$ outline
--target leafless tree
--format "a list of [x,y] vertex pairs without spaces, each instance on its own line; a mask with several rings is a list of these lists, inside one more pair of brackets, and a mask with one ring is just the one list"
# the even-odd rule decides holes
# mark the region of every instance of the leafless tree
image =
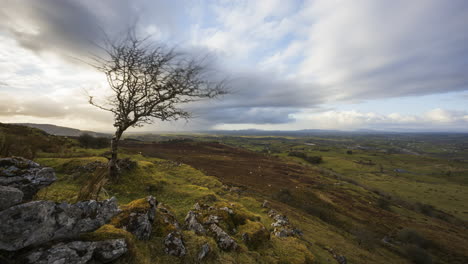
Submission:
[[94,56],[91,65],[104,74],[113,93],[104,103],[98,103],[93,96],[89,96],[89,103],[99,108],[114,113],[114,126],[116,130],[111,141],[111,156],[108,163],[110,177],[115,179],[119,174],[119,168],[117,164],[118,146],[122,135],[129,127],[140,127],[157,119],[164,121],[168,120],[187,119],[191,117],[191,113],[181,109],[179,105],[206,98],[213,98],[226,93],[227,91],[224,81],[212,81],[207,67],[203,60],[198,60],[186,54],[177,52],[173,49],[167,49],[163,46],[153,44],[148,37],[142,39],[136,35],[134,30],[129,30],[125,36],[116,41],[106,41],[105,46],[100,46],[104,51],[104,55]]

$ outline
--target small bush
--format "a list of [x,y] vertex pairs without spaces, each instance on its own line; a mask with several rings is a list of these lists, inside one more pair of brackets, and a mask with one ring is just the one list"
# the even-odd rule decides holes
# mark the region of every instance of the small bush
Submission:
[[432,259],[430,255],[423,249],[415,245],[408,245],[404,247],[404,250],[406,255],[413,263],[418,264],[433,264]]
[[81,146],[85,148],[104,148],[109,146],[110,145],[110,141],[108,138],[102,137],[94,137],[86,133],[84,133],[78,137],[78,141]]
[[428,248],[432,246],[433,246],[433,242],[425,238],[415,230],[405,228],[405,229],[400,230],[397,235],[398,240],[399,240],[404,243],[416,245],[422,248]]
[[390,210],[390,201],[388,199],[381,197],[380,197],[377,202],[378,207],[384,210]]

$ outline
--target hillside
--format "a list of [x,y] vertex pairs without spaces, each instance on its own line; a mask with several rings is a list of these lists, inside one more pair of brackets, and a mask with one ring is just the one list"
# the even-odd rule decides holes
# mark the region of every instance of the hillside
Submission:
[[35,128],[42,130],[51,135],[64,136],[77,137],[85,133],[91,135],[95,137],[109,137],[109,134],[83,130],[53,125],[51,124],[46,124],[24,123],[17,123],[14,125],[20,125]]
[[[2,124],[0,135],[20,134],[27,138],[34,138],[50,147],[39,150],[34,160],[44,166],[55,168],[58,180],[38,193],[34,199],[73,203],[86,197],[96,184],[104,188],[99,195],[100,200],[115,196],[124,211],[138,208],[139,199],[152,195],[160,204],[149,240],[141,240],[120,228],[120,220],[116,218],[96,231],[85,235],[82,239],[125,238],[131,250],[115,263],[342,263],[467,263],[468,255],[465,246],[468,241],[465,201],[468,196],[464,175],[468,166],[464,163],[404,154],[384,154],[368,150],[354,150],[351,155],[331,141],[317,141],[304,145],[313,139],[270,137],[220,138],[214,137],[182,139],[178,136],[158,142],[144,141],[123,141],[120,158],[129,158],[128,163],[118,181],[111,182],[101,181],[98,164],[105,164],[107,160],[103,156],[108,149],[83,149],[70,139],[47,135],[35,129]],[[192,210],[206,221],[219,221],[219,226],[229,234],[238,246],[234,249],[221,247],[211,233],[200,234],[186,227],[186,220]],[[187,252],[183,257],[165,254],[165,238],[178,224]],[[324,162],[318,164],[310,164],[299,158],[286,155],[292,149],[312,155],[321,154]],[[452,167],[452,178],[440,179],[435,175],[424,176],[427,167],[435,171],[447,163]],[[379,162],[386,168],[392,164],[422,174],[393,174],[388,168],[382,173],[377,173]],[[439,197],[448,196],[435,206],[427,193],[429,188],[439,188]],[[200,250],[206,244],[212,250],[203,261],[198,260]],[[287,219],[287,233],[278,233],[281,229],[276,226],[278,219]],[[274,154],[263,151],[265,145],[276,149]],[[51,147],[69,142],[65,149],[56,149]],[[406,188],[412,188],[413,196],[405,196]],[[374,163],[358,163],[365,158]],[[419,203],[415,203],[414,197],[419,197]],[[403,190],[392,192],[396,187]]]

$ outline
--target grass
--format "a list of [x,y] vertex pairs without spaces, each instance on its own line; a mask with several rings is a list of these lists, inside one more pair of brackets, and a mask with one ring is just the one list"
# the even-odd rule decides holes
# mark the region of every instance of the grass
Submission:
[[[176,152],[173,157],[160,158],[141,155],[130,148],[121,150],[120,158],[128,157],[137,162],[136,168],[125,172],[117,182],[108,183],[101,194],[100,199],[116,196],[122,208],[138,206],[140,199],[152,194],[171,211],[182,224],[187,211],[192,209],[195,202],[205,203],[218,207],[226,206],[234,209],[236,216],[232,217],[220,212],[227,220],[223,227],[228,231],[236,228],[238,232],[232,235],[239,244],[239,250],[227,252],[218,249],[213,237],[196,235],[191,231],[182,231],[188,251],[187,256],[181,258],[165,255],[163,245],[164,237],[170,229],[159,220],[155,222],[153,235],[149,241],[138,241],[130,233],[116,227],[119,219],[82,238],[93,240],[122,237],[130,244],[130,253],[118,263],[197,263],[198,249],[207,242],[213,250],[204,263],[330,263],[332,256],[325,248],[331,248],[340,255],[345,255],[349,263],[409,263],[430,258],[436,263],[465,263],[468,258],[465,247],[468,236],[463,226],[432,217],[398,203],[396,199],[414,204],[421,202],[465,220],[468,215],[464,203],[468,198],[466,183],[467,164],[463,161],[447,159],[432,155],[387,154],[377,150],[387,146],[379,139],[334,138],[314,137],[305,138],[287,137],[211,137],[207,135],[195,135],[196,141],[210,142],[215,139],[236,147],[225,148],[215,144],[206,144],[204,149],[197,148],[198,142],[186,143],[192,147],[191,152]],[[57,201],[75,202],[81,187],[90,180],[91,174],[76,169],[91,162],[108,162],[103,156],[107,149],[82,149],[73,144],[68,150],[56,152],[39,151],[35,160],[42,165],[54,167],[57,173],[58,181],[38,193],[36,198]],[[270,232],[272,220],[267,214],[268,209],[260,207],[264,199],[269,199],[273,208],[288,217],[292,225],[305,233],[302,237],[279,238],[272,236],[268,240],[262,226]],[[252,162],[252,166],[241,172],[248,175],[244,178],[236,178],[235,172],[231,178],[244,180],[240,193],[231,191],[223,184],[223,165],[229,170],[245,166],[232,152],[255,158],[259,152],[266,153],[262,162],[270,162],[270,167]],[[400,242],[401,244],[385,245],[381,241],[384,236],[396,239],[403,236],[401,230],[411,230],[409,241],[421,238],[435,243],[426,248],[416,243]],[[316,165],[308,164],[300,158],[287,156],[289,151],[301,151],[310,156],[323,156],[323,163]],[[346,154],[348,147],[356,144],[356,140],[363,140],[376,149],[369,150],[353,149],[353,154]],[[200,161],[207,160],[206,166],[221,165],[215,170],[202,167],[196,168],[189,165],[190,157],[194,157]],[[440,154],[440,146],[436,144],[432,147],[417,143],[417,151],[427,150],[431,153]],[[254,150],[256,154],[235,150],[240,146]],[[243,242],[243,232],[254,238],[253,242]],[[277,173],[271,178],[260,178],[269,172]],[[181,163],[178,157],[187,158],[185,164]],[[396,168],[409,172],[395,173]],[[173,135],[164,135],[164,140],[170,139]],[[277,194],[283,189],[290,193]],[[317,145],[304,145],[310,141]],[[449,143],[448,148],[457,148]]]

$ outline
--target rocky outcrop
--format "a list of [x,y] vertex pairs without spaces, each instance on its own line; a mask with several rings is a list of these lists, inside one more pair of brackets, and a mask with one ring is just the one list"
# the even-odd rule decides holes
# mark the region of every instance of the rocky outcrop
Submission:
[[276,236],[279,237],[300,236],[302,235],[302,231],[293,227],[290,223],[288,218],[284,215],[280,214],[273,209],[271,209],[268,213],[268,214],[275,222],[270,225],[274,228],[272,233]]
[[56,180],[55,172],[52,168],[42,167],[38,164],[32,161],[18,157],[11,158],[0,158],[0,186],[7,186],[16,188],[22,191],[24,200],[31,200],[34,195],[42,188],[48,186]]
[[93,231],[106,223],[115,215],[119,212],[115,197],[110,199],[98,202],[93,200],[80,202],[75,204],[57,203],[49,201],[35,201],[14,206],[0,212],[0,249],[11,251],[18,250],[31,245],[38,245],[53,240],[67,238],[73,238],[79,235],[80,233]]
[[5,186],[0,186],[0,211],[10,207],[19,203],[21,203],[22,200],[24,195],[22,191],[16,188]]
[[224,230],[217,225],[212,223],[209,227],[210,231],[213,232],[215,238],[219,248],[223,250],[232,250],[236,249],[238,245],[237,244],[234,239],[229,236]]
[[203,244],[199,252],[197,257],[199,261],[200,261],[206,258],[211,251],[211,248],[208,243],[204,243],[206,244]]
[[[100,241],[69,241],[77,238],[82,233],[94,231],[111,220],[110,219],[120,212],[115,198],[98,202],[93,200],[79,202],[75,204],[57,203],[50,201],[35,201],[19,204],[25,200],[30,200],[40,189],[53,183],[56,179],[55,174],[52,168],[45,168],[32,161],[17,157],[0,159],[0,250],[9,251],[7,255],[17,263],[59,264],[61,263],[74,264],[91,263],[95,264],[104,263],[109,263],[127,252],[127,244],[125,239],[116,239]],[[59,240],[68,242],[57,242]]]
[[179,257],[186,255],[186,249],[181,233],[177,231],[173,231],[168,234],[164,240],[165,250],[166,254],[167,254]]
[[120,257],[128,251],[127,244],[124,239],[112,239],[114,240],[109,240],[93,242],[81,241],[76,241],[65,243],[59,243],[48,248],[38,248],[31,251],[22,256],[21,263],[34,264],[53,264],[62,263],[73,264],[96,263],[108,263]]
[[185,221],[186,229],[194,231],[196,234],[200,235],[204,235],[206,234],[206,230],[202,224],[198,222],[197,217],[197,213],[192,211],[189,211],[187,214],[186,218],[185,216]]
[[113,224],[118,227],[123,229],[135,235],[138,239],[143,240],[148,240],[150,237],[152,232],[152,228],[156,213],[156,210],[158,203],[153,196],[149,196],[143,199],[137,200],[132,202],[126,206],[124,206],[122,211],[116,218]]
[[327,251],[328,251],[339,264],[347,264],[347,260],[346,257],[335,252],[332,248],[326,247],[323,248]]

